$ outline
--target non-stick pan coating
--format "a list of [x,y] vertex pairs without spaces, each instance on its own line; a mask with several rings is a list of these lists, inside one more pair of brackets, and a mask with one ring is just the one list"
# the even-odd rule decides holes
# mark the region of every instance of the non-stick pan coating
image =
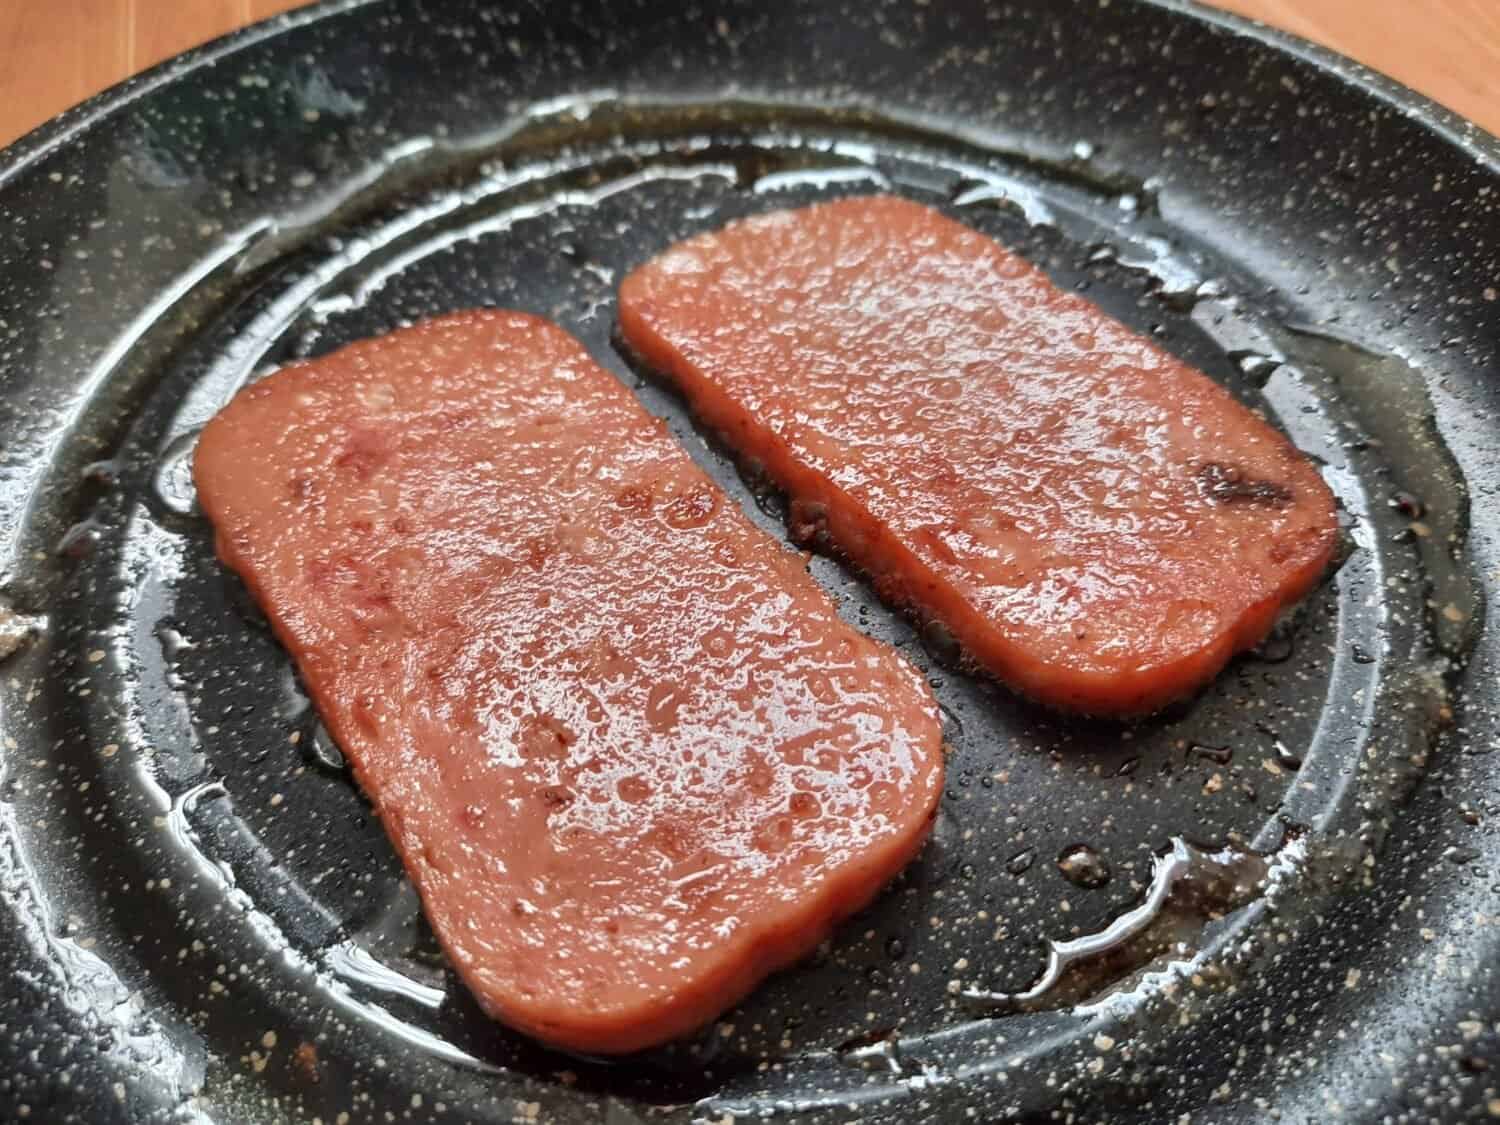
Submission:
[[[1355,67],[1231,20],[1149,2],[514,4],[388,2],[326,5],[213,45],[89,104],[6,152],[0,173],[0,607],[0,775],[0,1117],[48,1121],[723,1121],[727,1119],[1196,1121],[1461,1120],[1499,1112],[1500,882],[1496,634],[1484,611],[1500,576],[1500,157],[1494,141]],[[784,536],[779,497],[745,478],[667,389],[630,365],[613,340],[614,287],[621,274],[677,238],[759,210],[874,189],[909,194],[993,235],[1229,386],[1317,458],[1342,504],[1346,546],[1338,568],[1275,635],[1196,700],[1138,725],[1075,722],[1029,706],[963,668],[942,638],[889,611],[833,559],[809,561],[851,620],[905,650],[929,675],[946,712],[951,780],[932,842],[909,872],[805,965],[778,976],[693,1041],[615,1063],[549,1053],[484,1018],[444,965],[393,853],[248,596],[217,562],[186,473],[194,431],[239,385],[277,364],[448,309],[495,304],[553,316],[633,388],[765,528]]]

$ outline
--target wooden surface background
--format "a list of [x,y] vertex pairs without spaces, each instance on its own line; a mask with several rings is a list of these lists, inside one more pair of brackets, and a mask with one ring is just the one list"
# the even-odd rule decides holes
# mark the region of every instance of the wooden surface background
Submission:
[[[0,145],[4,145],[64,109],[134,73],[209,38],[298,6],[303,0],[0,0]],[[1500,0],[1213,0],[1218,6],[1258,18],[1329,46],[1393,76],[1500,135]]]

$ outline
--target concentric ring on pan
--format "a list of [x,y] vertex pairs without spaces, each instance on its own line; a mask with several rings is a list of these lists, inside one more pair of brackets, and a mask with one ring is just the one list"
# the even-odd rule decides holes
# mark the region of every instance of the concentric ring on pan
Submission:
[[[1222,1097],[1253,1116],[1255,1100],[1322,1113],[1324,1089],[1354,1105],[1368,1049],[1342,1029],[1398,1025],[1421,1002],[1436,1043],[1478,1043],[1431,1065],[1461,1099],[1483,1096],[1483,1077],[1463,1084],[1460,1058],[1483,1047],[1460,1026],[1494,994],[1464,966],[1481,963],[1491,940],[1448,915],[1483,905],[1490,730],[1480,600],[1465,601],[1469,574],[1493,575],[1493,504],[1466,513],[1462,482],[1491,489],[1495,160],[1440,140],[1316,68],[1151,6],[857,12],[788,4],[778,21],[729,6],[687,26],[621,5],[577,19],[516,9],[513,22],[396,4],[328,11],[118,103],[109,129],[34,148],[0,178],[6,208],[28,216],[0,266],[0,294],[27,312],[3,358],[8,549],[0,591],[18,610],[44,618],[43,633],[4,665],[6,898],[23,940],[0,955],[43,1016],[0,1036],[21,1064],[1,1098],[69,1098],[48,1075],[75,1059],[80,1088],[139,1118],[191,1105],[213,1119],[416,1117],[593,1120],[797,1110],[826,1119],[1020,1113],[1069,1101],[1153,1120]],[[613,284],[620,272],[679,236],[752,211],[881,185],[947,208],[1148,331],[1266,411],[1324,463],[1348,513],[1349,555],[1302,616],[1195,705],[1135,728],[1064,723],[950,668],[940,638],[918,636],[827,560],[811,563],[855,621],[906,648],[937,681],[949,714],[953,782],[936,838],[916,867],[811,964],[774,980],[700,1040],[617,1066],[547,1054],[482,1019],[437,959],[398,866],[357,792],[337,768],[282,656],[216,562],[179,470],[192,432],[241,381],[282,360],[449,308],[513,304],[555,317],[633,383],[611,345]],[[1046,941],[1069,943],[1105,928],[1147,895],[1156,868],[1168,900],[1154,934],[1205,948],[1175,988],[1078,1011],[1075,987],[996,1004],[992,995],[1023,993],[1043,976]],[[728,489],[778,530],[777,498],[753,491],[662,388],[636,387]],[[1092,20],[1103,50],[1058,57],[1051,31]],[[1268,851],[1271,894],[1236,892],[1262,869],[1242,849]],[[1217,862],[1181,844],[1238,840]],[[1076,984],[1129,975],[1090,961]],[[1438,666],[1477,644],[1466,668]]]

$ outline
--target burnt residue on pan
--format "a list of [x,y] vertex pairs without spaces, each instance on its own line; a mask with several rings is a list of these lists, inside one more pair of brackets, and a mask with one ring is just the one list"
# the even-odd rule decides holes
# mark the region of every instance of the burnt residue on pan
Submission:
[[[0,1115],[34,1120],[449,1121],[999,1120],[1072,1113],[1081,1120],[1436,1119],[1491,1111],[1497,938],[1496,640],[1484,607],[1496,584],[1500,173],[1494,147],[1370,86],[1159,4],[1073,0],[932,5],[713,4],[692,16],[662,7],[388,3],[331,6],[240,39],[51,129],[0,167],[0,849]],[[901,192],[984,230],[1220,380],[1312,455],[1341,501],[1347,552],[1319,590],[1198,698],[1135,725],[1073,721],[1030,707],[966,670],[946,638],[887,610],[861,578],[820,553],[808,562],[854,624],[905,649],[942,701],[951,779],[929,847],[891,889],[802,966],[778,976],[694,1039],[618,1063],[549,1053],[485,1019],[449,972],[391,849],[252,601],[218,564],[187,473],[197,429],[238,386],[282,362],[456,307],[515,306],[558,319],[621,377],[764,528],[788,536],[785,503],[612,348],[615,281],[672,241],[753,212],[869,190]],[[1224,503],[1276,504],[1275,491],[1214,463],[1199,478]]]

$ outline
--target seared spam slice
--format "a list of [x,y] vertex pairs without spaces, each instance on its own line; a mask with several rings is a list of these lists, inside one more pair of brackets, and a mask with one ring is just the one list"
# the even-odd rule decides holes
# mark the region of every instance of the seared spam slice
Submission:
[[798,558],[755,527],[624,388],[559,327],[519,312],[470,312],[427,322],[283,370],[243,390],[203,431],[193,473],[223,560],[244,579],[296,661],[314,701],[397,847],[451,963],[488,1013],[545,1041],[583,1052],[622,1052],[658,1043],[704,1024],[769,973],[814,949],[837,920],[865,904],[920,848],[943,780],[939,714],[924,682],[900,656],[846,626]]
[[879,195],[760,215],[682,242],[630,274],[620,288],[620,322],[628,346],[678,385],[696,412],[792,496],[794,532],[825,535],[874,577],[883,593],[948,626],[973,660],[1038,701],[1106,716],[1148,712],[1207,683],[1236,652],[1257,644],[1282,609],[1302,597],[1323,573],[1338,538],[1333,499],[1315,468],[1287,439],[1217,384],[980,233],[913,202]]

